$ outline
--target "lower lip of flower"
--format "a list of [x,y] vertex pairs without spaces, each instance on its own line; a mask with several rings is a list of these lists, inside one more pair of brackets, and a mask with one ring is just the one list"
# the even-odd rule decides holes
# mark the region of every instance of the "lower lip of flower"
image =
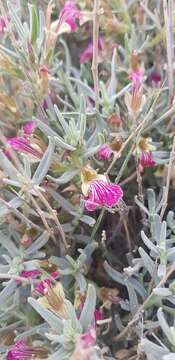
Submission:
[[85,199],[85,206],[87,210],[92,211],[96,210],[96,208],[100,206],[100,207],[105,206],[110,208],[117,205],[121,199],[123,195],[123,191],[122,191],[121,187],[115,184],[108,183],[104,181],[100,180],[95,180],[91,182],[88,196]]
[[143,168],[147,167],[145,168],[150,168],[156,166],[156,162],[154,160],[151,152],[142,152],[139,159],[139,163]]
[[41,158],[42,157],[42,153],[38,150],[33,147],[28,140],[22,137],[14,137],[16,138],[11,138],[7,140],[8,145],[12,147],[14,150],[24,152],[22,153],[27,153],[32,155],[37,158]]

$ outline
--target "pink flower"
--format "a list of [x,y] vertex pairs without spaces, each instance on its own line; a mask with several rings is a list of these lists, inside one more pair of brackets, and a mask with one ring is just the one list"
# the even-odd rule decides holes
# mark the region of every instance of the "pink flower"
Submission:
[[103,174],[99,174],[93,169],[88,165],[84,167],[83,167],[81,172],[82,188],[82,192],[84,196],[85,204],[85,208],[90,211],[94,211],[98,207],[105,206],[110,208],[118,204],[121,199],[123,195],[123,191],[122,191],[121,187],[115,184],[109,183],[105,175]]
[[83,346],[84,349],[88,348],[94,345],[96,340],[96,332],[94,328],[93,327],[90,331],[82,335],[81,336],[81,342]]
[[105,160],[110,161],[112,157],[113,152],[108,144],[105,144],[101,146],[97,153],[97,158],[100,160]]
[[33,269],[35,270],[25,270],[20,273],[20,276],[26,278],[33,278],[31,279],[35,278],[41,274],[41,271],[37,269]]
[[[35,291],[40,294],[45,295],[45,294],[47,291],[47,289],[52,287],[52,284],[54,279],[56,279],[58,277],[59,273],[57,272],[52,272],[50,278],[46,278],[38,283],[35,288]],[[53,280],[52,279],[53,277]]]
[[[30,154],[36,158],[39,158],[39,160],[42,156],[43,155],[41,151],[35,148],[34,145],[31,145],[29,140],[25,138],[21,137],[12,137],[14,138],[10,138],[7,140],[7,144],[15,150],[18,151],[22,153],[26,153]],[[8,149],[6,149],[6,153],[8,156]]]
[[97,309],[96,308],[94,313],[95,323],[96,323],[101,320],[103,320],[103,314],[101,310]]
[[154,160],[151,152],[142,152],[140,155],[139,160],[139,164],[141,168],[142,171],[145,168],[151,168],[155,166],[156,166],[156,162]]
[[[36,347],[28,346],[26,340],[22,340],[24,339],[18,341],[11,347],[12,348],[8,351],[6,359],[9,360],[30,360],[35,358],[41,358],[38,356],[42,356],[43,359],[46,355],[47,351],[39,347]],[[44,353],[45,351],[45,355]]]
[[133,91],[138,91],[140,88],[143,82],[144,72],[142,68],[137,68],[139,69],[132,70],[130,73],[129,78],[132,82],[132,85]]
[[129,76],[129,78],[132,82],[132,88],[133,92],[138,91],[143,83],[144,73],[144,69],[139,65],[138,60],[138,54],[134,51],[131,56],[131,70]]
[[77,7],[74,0],[67,0],[63,8],[60,12],[59,17],[59,22],[62,23],[67,23],[70,27],[71,32],[73,32],[77,31],[77,25],[76,20],[80,18],[81,17],[81,13]]
[[6,16],[0,16],[0,33],[4,33],[7,29],[9,22],[9,18]]
[[[93,44],[94,43],[90,42],[85,49],[80,55],[80,63],[84,63],[90,61],[92,59],[93,55]],[[99,40],[98,46],[99,50],[102,50],[103,44],[104,41],[102,37],[100,37]]]
[[150,82],[155,84],[156,85],[160,85],[161,80],[162,80],[160,72],[159,72],[155,70],[153,71],[152,71],[148,77],[148,79]]
[[32,135],[33,131],[35,130],[37,126],[35,122],[31,120],[31,121],[26,122],[22,127],[22,132],[23,130],[24,135]]
[[90,211],[92,211],[96,210],[96,208],[100,206],[100,207],[105,206],[111,208],[116,205],[118,204],[118,203],[121,199],[123,195],[123,192],[120,186],[115,184],[104,182],[106,181],[100,180],[95,180],[91,182],[88,196],[86,197],[85,198],[85,208]]

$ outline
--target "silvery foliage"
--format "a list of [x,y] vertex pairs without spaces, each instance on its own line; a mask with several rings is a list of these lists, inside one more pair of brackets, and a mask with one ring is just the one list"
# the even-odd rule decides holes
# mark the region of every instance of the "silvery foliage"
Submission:
[[76,283],[76,288],[80,290],[80,292],[82,292],[86,291],[87,285],[87,281],[84,275],[84,273],[85,275],[87,270],[87,266],[90,266],[91,260],[91,256],[94,251],[98,246],[99,245],[95,242],[91,242],[93,243],[87,245],[84,249],[79,249],[80,254],[76,260],[74,260],[71,256],[67,255],[64,258],[52,256],[51,258],[51,262],[57,266],[58,266],[59,272],[66,280],[67,285],[69,285],[72,280],[75,279]]
[[[77,342],[81,335],[89,331],[91,327],[94,323],[94,314],[96,303],[96,293],[94,285],[89,284],[88,286],[86,299],[80,317],[78,319],[73,306],[69,300],[65,300],[65,304],[67,308],[68,312],[68,318],[64,320],[50,310],[46,309],[39,304],[35,299],[29,297],[28,301],[32,307],[36,310],[49,326],[49,328],[45,335],[52,343],[52,344],[55,349],[54,353],[49,357],[49,360],[57,359],[60,360],[68,360],[73,352],[76,346]],[[94,359],[98,357],[94,353]]]
[[[5,279],[5,274],[15,276],[19,276],[22,271],[34,270],[39,268],[38,260],[45,258],[45,253],[41,249],[46,244],[49,239],[49,234],[45,231],[26,249],[19,245],[20,235],[14,231],[13,235],[6,234],[2,231],[0,231],[0,273],[3,274]],[[0,293],[0,310],[5,303],[5,301],[9,300],[12,295],[18,288],[19,282],[12,278],[12,279],[5,281],[3,290]]]
[[[121,303],[121,307],[126,311],[130,312],[135,321],[131,322],[131,326],[140,338],[139,352],[145,352],[149,360],[170,360],[175,358],[175,315],[174,311],[175,299],[175,281],[170,281],[167,275],[171,270],[171,277],[174,277],[175,271],[175,221],[173,212],[168,212],[166,221],[162,221],[160,214],[161,204],[156,204],[156,197],[153,189],[147,189],[147,196],[148,208],[136,197],[136,203],[144,212],[146,216],[145,230],[141,232],[141,237],[144,245],[138,248],[138,253],[139,257],[135,258],[128,257],[129,267],[123,269],[123,273],[118,272],[105,261],[104,266],[105,270],[112,279],[126,288],[128,293],[128,299]],[[121,325],[121,320],[118,315],[116,318],[116,326],[119,322],[120,326],[119,331],[123,330],[123,325]],[[149,340],[144,334],[145,332],[155,337],[155,342]],[[155,330],[159,327],[159,338],[156,337]],[[166,344],[162,344],[161,337],[162,333],[165,340]]]

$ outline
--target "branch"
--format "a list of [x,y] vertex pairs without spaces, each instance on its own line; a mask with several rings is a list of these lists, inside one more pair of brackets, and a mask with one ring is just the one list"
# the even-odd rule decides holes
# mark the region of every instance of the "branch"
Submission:
[[172,274],[175,270],[175,264],[173,264],[170,268],[166,274],[161,280],[144,302],[139,308],[137,312],[136,313],[133,318],[127,325],[123,330],[123,331],[113,338],[113,340],[117,341],[123,338],[128,333],[129,329],[133,326],[135,322],[137,322],[141,314],[142,313],[143,313],[145,308],[149,302],[153,294],[153,291],[158,288],[164,285],[164,284]]
[[169,102],[171,105],[173,98],[174,89],[173,80],[174,80],[173,73],[173,0],[163,0],[163,6],[165,25],[166,38],[167,52],[167,63],[168,61],[167,68],[168,81],[169,91]]
[[174,136],[172,148],[170,155],[169,163],[168,168],[167,179],[165,189],[163,196],[164,198],[160,215],[162,219],[166,209],[167,205],[169,190],[170,183],[172,170],[173,163],[174,159],[175,151],[175,138]]
[[98,69],[98,57],[99,29],[99,10],[100,0],[94,0],[93,19],[93,51],[92,70],[93,78],[94,82],[95,98],[95,106],[98,111],[99,108],[99,88]]

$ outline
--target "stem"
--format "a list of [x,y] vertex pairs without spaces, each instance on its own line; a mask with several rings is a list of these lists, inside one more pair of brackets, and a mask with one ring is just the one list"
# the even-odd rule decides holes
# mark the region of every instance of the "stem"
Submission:
[[15,275],[9,274],[0,273],[0,281],[1,279],[3,280],[7,280],[5,279],[9,280],[13,279],[14,280],[22,282],[30,283],[31,281],[32,280],[24,277],[23,277]]
[[105,212],[105,209],[103,208],[100,213],[98,218],[93,229],[91,236],[91,241],[93,241],[96,233],[97,232],[100,225],[102,219]]
[[[149,302],[153,294],[153,291],[151,293],[144,302],[139,308],[138,310],[131,321],[130,321],[120,334],[119,334],[112,339],[116,341],[117,341],[123,338],[127,334],[129,330],[139,318],[141,314],[142,313]],[[171,275],[175,270],[175,264],[172,265],[172,266],[166,274],[161,280],[159,283],[153,290],[156,289],[164,285],[164,284]]]
[[117,176],[115,182],[118,183],[119,183],[120,180],[126,167],[131,156],[133,152],[135,146],[135,142],[131,147],[123,163]]
[[39,231],[43,230],[41,228],[41,227],[35,224],[30,220],[23,215],[19,210],[13,207],[7,202],[4,199],[0,198],[0,203],[1,203],[10,210],[10,212],[14,213],[16,217],[20,219],[22,222],[26,223],[27,226],[34,228]]
[[58,219],[56,211],[54,211],[42,193],[36,188],[35,189],[36,193],[37,191],[38,196],[40,199],[44,204],[48,210],[52,218],[55,222],[58,228],[64,244],[65,248],[69,247],[68,246],[68,243],[67,245],[65,234],[63,229]]
[[99,10],[100,0],[94,0],[93,19],[93,51],[92,70],[93,78],[94,82],[95,100],[95,105],[97,111],[99,108],[99,88],[98,69],[98,59],[99,33]]
[[173,80],[174,82],[173,71],[173,1],[171,0],[163,0],[163,6],[165,25],[166,38],[167,52],[167,60],[168,64],[167,71],[168,78],[169,96],[169,102],[170,104],[172,103],[174,88]]
[[168,168],[167,179],[164,193],[163,197],[164,195],[163,206],[162,204],[161,214],[160,212],[161,219],[163,218],[167,205],[169,190],[170,183],[172,170],[173,163],[174,159],[175,151],[175,136],[173,140],[172,150],[170,156]]

